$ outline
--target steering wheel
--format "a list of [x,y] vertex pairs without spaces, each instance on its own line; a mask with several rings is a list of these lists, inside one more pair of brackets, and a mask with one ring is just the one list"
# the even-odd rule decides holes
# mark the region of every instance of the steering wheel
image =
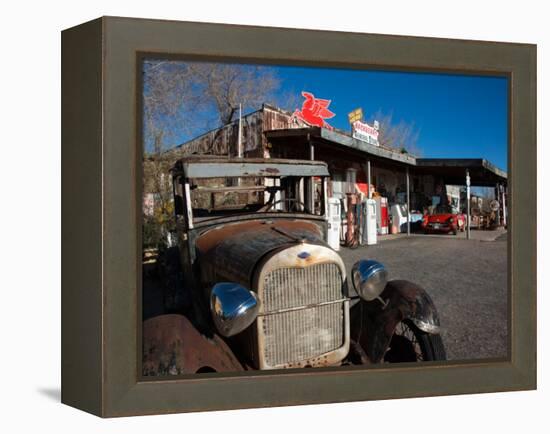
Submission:
[[293,203],[293,210],[297,211],[296,210],[296,205],[301,205],[305,210],[306,206],[305,203],[297,199],[293,198],[289,198],[285,199],[281,199],[274,202],[268,205],[265,209],[265,211],[269,211],[270,210],[276,205],[280,203],[288,202],[289,203],[288,207],[288,211],[292,210],[291,209],[291,203]]

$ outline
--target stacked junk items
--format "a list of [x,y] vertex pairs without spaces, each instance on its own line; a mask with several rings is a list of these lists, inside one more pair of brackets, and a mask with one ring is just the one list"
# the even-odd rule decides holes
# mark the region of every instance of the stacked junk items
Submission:
[[494,230],[499,227],[501,207],[498,201],[494,199],[489,201],[483,201],[483,199],[478,197],[471,198],[471,227],[473,228],[487,230]]

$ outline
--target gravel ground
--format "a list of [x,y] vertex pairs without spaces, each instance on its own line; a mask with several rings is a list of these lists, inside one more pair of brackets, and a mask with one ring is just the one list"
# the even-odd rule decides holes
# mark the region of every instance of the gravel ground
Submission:
[[508,307],[507,286],[507,238],[505,232],[492,241],[478,240],[467,240],[450,236],[429,236],[417,235],[384,241],[374,246],[363,246],[354,250],[342,248],[340,253],[349,271],[356,260],[363,258],[374,259],[383,263],[387,268],[391,279],[404,279],[413,281],[425,288],[432,298],[439,312],[443,330],[442,335],[449,360],[464,360],[506,357],[508,344],[507,329]]

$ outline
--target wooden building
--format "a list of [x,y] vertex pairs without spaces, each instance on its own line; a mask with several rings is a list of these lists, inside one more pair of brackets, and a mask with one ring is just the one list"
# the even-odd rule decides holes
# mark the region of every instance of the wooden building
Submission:
[[330,196],[342,196],[351,191],[359,191],[368,196],[370,179],[371,188],[388,199],[389,203],[409,203],[409,209],[421,211],[431,204],[433,196],[440,196],[443,201],[447,200],[446,185],[465,185],[468,174],[472,186],[495,187],[495,196],[501,203],[505,202],[507,174],[484,159],[440,159],[420,158],[397,150],[374,145],[353,137],[351,132],[310,126],[295,118],[290,113],[266,104],[259,110],[241,117],[241,139],[239,145],[239,120],[204,134],[165,152],[163,157],[169,162],[190,154],[203,154],[268,158],[313,159],[327,162],[331,178],[329,189]]

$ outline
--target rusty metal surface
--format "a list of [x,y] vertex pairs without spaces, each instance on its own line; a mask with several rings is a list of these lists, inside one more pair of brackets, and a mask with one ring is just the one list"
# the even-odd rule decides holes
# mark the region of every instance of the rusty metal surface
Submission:
[[329,176],[326,162],[307,160],[273,159],[241,158],[215,158],[202,156],[198,158],[194,156],[181,158],[175,163],[175,167],[173,173],[177,174],[181,173],[187,178],[208,178],[231,177],[267,177],[290,176]]
[[244,370],[227,345],[221,338],[216,335],[208,338],[198,332],[184,315],[170,314],[154,317],[143,322],[143,376],[158,376],[192,374],[199,372],[231,372]]
[[254,163],[275,164],[283,164],[294,165],[298,164],[305,165],[317,165],[324,166],[328,165],[324,161],[277,158],[238,158],[225,156],[205,155],[192,155],[190,156],[186,156],[177,160],[183,163],[209,163],[213,162],[221,164],[232,163],[245,163],[250,162]]
[[[352,339],[360,344],[372,364],[381,362],[388,348],[393,334],[398,324],[405,319],[410,319],[417,325],[426,324],[426,332],[437,332],[440,324],[436,309],[431,299],[424,289],[411,282],[403,280],[389,281],[380,297],[388,303],[384,308],[379,301],[366,302],[362,300],[351,309],[351,323]],[[434,327],[430,331],[429,326]]]
[[196,241],[197,255],[202,273],[203,281],[207,286],[220,281],[230,281],[250,287],[254,268],[259,260],[269,252],[287,245],[296,244],[296,240],[302,239],[313,244],[324,244],[323,235],[319,226],[311,222],[296,220],[274,220],[255,220],[225,225],[208,231],[200,236]]
[[198,231],[199,235],[207,230],[229,224],[241,223],[260,219],[264,221],[292,221],[315,222],[320,227],[324,227],[325,229],[320,233],[324,234],[326,233],[326,215],[320,215],[306,214],[302,212],[291,212],[267,211],[265,212],[252,212],[244,214],[240,214],[225,216],[217,218],[199,217],[200,218],[195,217],[193,221],[193,229]]
[[[308,268],[317,264],[333,263],[339,266],[342,291],[345,275],[345,267],[337,253],[327,247],[323,240],[323,234],[318,224],[302,220],[265,219],[225,225],[209,231],[200,236],[196,241],[198,266],[201,271],[201,279],[205,292],[216,282],[225,281],[236,282],[245,285],[250,289],[258,292],[262,305],[264,301],[261,295],[265,274],[275,269],[288,268]],[[342,327],[345,331],[342,345],[335,349],[318,354],[303,360],[290,360],[269,368],[290,368],[304,366],[337,366],[347,354],[349,347],[349,306],[340,293],[337,297],[343,307]],[[263,360],[263,347],[264,341],[263,318],[259,317],[255,328],[241,337],[241,351],[236,352],[241,362],[251,363],[256,368],[268,369]],[[311,309],[317,310],[318,306],[314,305]]]

